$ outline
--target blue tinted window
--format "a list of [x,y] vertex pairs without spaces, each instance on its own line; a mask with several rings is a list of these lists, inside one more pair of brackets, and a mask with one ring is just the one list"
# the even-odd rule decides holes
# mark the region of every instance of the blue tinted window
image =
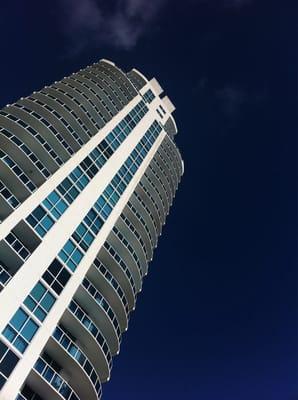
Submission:
[[76,249],[73,254],[72,258],[76,264],[80,264],[78,263],[80,262],[82,258],[82,254],[80,250]]
[[38,282],[31,292],[31,296],[36,300],[39,301],[45,292],[46,290],[44,286],[39,282]]
[[67,254],[71,254],[71,253],[74,249],[75,247],[73,243],[69,240],[68,241],[64,247],[64,249]]
[[24,327],[22,331],[22,336],[30,342],[38,329],[38,325],[32,320],[30,319]]
[[54,296],[50,293],[48,292],[44,297],[41,302],[41,306],[47,311],[49,311],[53,305],[55,301],[55,300]]
[[4,329],[3,334],[11,343],[13,340],[17,335],[17,331],[16,331],[11,327],[9,325]]
[[54,223],[53,219],[48,216],[46,216],[42,221],[42,225],[47,231],[51,228]]
[[22,309],[19,309],[14,315],[11,320],[11,324],[15,329],[20,330],[21,326],[22,327],[28,316]]
[[34,312],[34,314],[41,322],[46,318],[46,314],[44,310],[43,310],[39,307],[37,307]]
[[14,342],[14,346],[22,353],[24,353],[25,349],[27,348],[28,344],[22,337],[18,336]]

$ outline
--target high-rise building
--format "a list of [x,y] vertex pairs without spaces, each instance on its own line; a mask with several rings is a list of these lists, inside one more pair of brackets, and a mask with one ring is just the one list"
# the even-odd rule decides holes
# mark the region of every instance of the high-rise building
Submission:
[[101,397],[103,383],[110,379],[113,356],[119,353],[122,334],[127,329],[130,312],[135,309],[136,297],[141,290],[143,280],[183,172],[183,162],[174,141],[177,130],[172,114],[174,107],[168,97],[162,97],[162,89],[156,79],[149,80],[136,69],[126,73],[109,61],[102,60],[0,110],[0,391],[0,400],[60,400],[95,400]]

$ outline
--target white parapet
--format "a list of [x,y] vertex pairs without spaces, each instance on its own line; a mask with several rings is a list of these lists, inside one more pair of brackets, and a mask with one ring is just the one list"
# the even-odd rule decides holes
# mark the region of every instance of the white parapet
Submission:
[[168,97],[169,96],[165,96],[162,100],[163,104],[169,113],[172,113],[176,109],[174,105]]
[[154,91],[158,96],[162,93],[163,93],[163,90],[156,78],[152,78],[150,81],[150,83]]

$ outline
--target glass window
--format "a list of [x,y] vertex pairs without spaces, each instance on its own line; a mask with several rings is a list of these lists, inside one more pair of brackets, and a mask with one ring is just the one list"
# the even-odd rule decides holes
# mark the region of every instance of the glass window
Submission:
[[30,319],[24,327],[22,331],[22,336],[30,342],[38,329],[38,325],[32,320]]
[[44,209],[40,206],[38,206],[32,213],[33,215],[38,221],[41,220],[46,213]]
[[28,317],[28,315],[21,309],[19,309],[14,315],[12,318],[10,322],[13,327],[18,330],[20,330],[24,323]]
[[71,242],[73,241],[68,240],[64,247],[64,251],[68,254],[71,254],[75,247],[75,245]]
[[54,222],[52,218],[48,216],[46,216],[42,221],[41,223],[42,225],[46,230],[47,231],[53,226]]
[[15,367],[19,360],[19,359],[12,351],[8,351],[6,355],[0,364],[0,371],[8,378],[12,371]]
[[46,289],[39,281],[32,290],[30,294],[35,300],[39,301],[43,295],[46,291]]
[[81,260],[83,256],[80,250],[76,249],[73,254],[72,258],[77,265],[78,265]]
[[50,293],[48,292],[43,298],[40,304],[46,311],[49,311],[53,305],[55,301],[55,300],[54,296]]
[[45,317],[46,319],[46,314],[44,310],[43,310],[39,307],[37,307],[34,312],[34,314],[41,322],[44,321]]
[[4,337],[6,337],[11,343],[17,335],[17,332],[9,325],[7,326],[6,327],[3,332]]

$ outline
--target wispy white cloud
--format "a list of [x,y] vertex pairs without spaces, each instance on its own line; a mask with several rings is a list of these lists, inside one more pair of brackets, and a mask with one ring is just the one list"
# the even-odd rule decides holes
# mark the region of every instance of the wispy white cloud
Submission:
[[103,44],[128,50],[134,47],[142,36],[148,32],[162,7],[168,0],[110,0],[106,1],[94,0],[61,0],[61,5],[64,17],[62,28],[66,34],[71,45],[77,51],[89,44]]

